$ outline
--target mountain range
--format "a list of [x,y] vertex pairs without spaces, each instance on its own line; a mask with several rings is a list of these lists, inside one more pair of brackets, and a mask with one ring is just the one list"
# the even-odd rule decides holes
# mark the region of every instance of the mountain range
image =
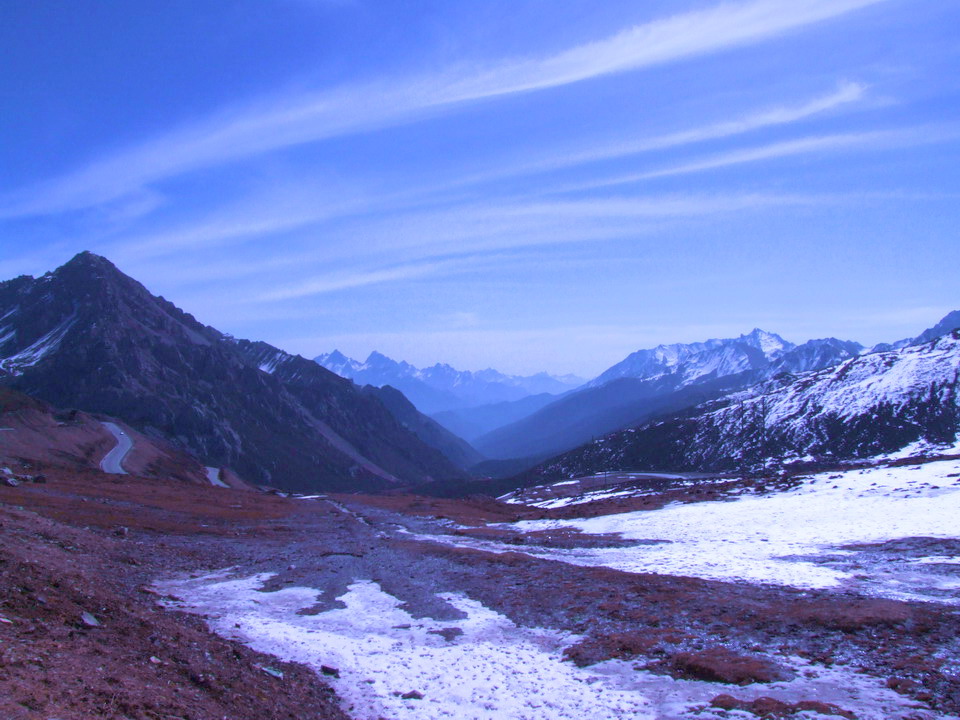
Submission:
[[287,353],[263,343],[235,339],[201,323],[160,296],[156,297],[104,258],[85,251],[53,272],[38,278],[23,276],[0,283],[0,382],[59,407],[104,413],[121,419],[143,434],[167,438],[210,466],[230,467],[247,481],[292,490],[380,490],[463,476],[463,471],[392,414],[377,398],[307,359]]
[[475,372],[457,370],[449,365],[440,363],[421,369],[405,362],[398,362],[374,350],[363,363],[335,351],[315,357],[315,362],[335,373],[358,383],[381,387],[388,385],[402,392],[421,412],[432,414],[444,411],[515,401],[532,395],[564,393],[583,384],[584,379],[571,375],[553,376],[543,372],[530,376],[506,375],[490,368]]
[[[505,476],[536,466],[589,469],[599,439],[620,449],[618,461],[643,466],[713,469],[757,464],[762,458],[882,451],[915,438],[947,437],[955,426],[956,348],[947,339],[960,325],[960,312],[953,312],[916,337],[868,349],[853,341],[825,338],[796,345],[760,328],[738,337],[638,350],[588,383],[574,377],[508,376],[493,370],[465,372],[440,364],[422,370],[373,352],[362,364],[336,352],[310,360],[258,341],[236,339],[202,323],[163,298],[155,296],[102,257],[83,252],[58,269],[39,278],[24,276],[0,283],[0,383],[67,410],[74,409],[116,417],[136,431],[186,450],[203,466],[232,469],[246,482],[292,490],[387,491],[456,483],[470,476]],[[827,408],[824,399],[858,376],[861,396],[875,400],[868,414],[842,415],[840,399]],[[770,404],[791,408],[793,426],[770,422]],[[881,393],[891,377],[900,378],[903,402]],[[936,370],[891,375],[891,367],[926,367],[936,359]],[[449,407],[426,416],[416,399],[430,407]],[[911,378],[929,379],[926,396]],[[845,394],[841,402],[858,407],[865,403]]]
[[859,343],[828,338],[795,345],[772,333],[755,328],[751,333],[728,339],[714,339],[699,343],[666,345],[633,353],[578,390],[542,407],[529,416],[494,430],[474,440],[477,450],[491,458],[544,458],[589,441],[594,437],[745,388],[781,373],[805,372],[831,366],[859,354],[864,348]]
[[891,453],[912,445],[919,452],[925,446],[954,446],[960,426],[960,331],[954,329],[939,337],[922,334],[904,348],[863,354],[822,370],[795,375],[782,374],[746,389],[654,421],[616,432],[553,459],[527,475],[527,483],[534,484],[549,479],[589,474],[606,469],[636,468],[726,472],[762,469],[788,462],[830,463]]

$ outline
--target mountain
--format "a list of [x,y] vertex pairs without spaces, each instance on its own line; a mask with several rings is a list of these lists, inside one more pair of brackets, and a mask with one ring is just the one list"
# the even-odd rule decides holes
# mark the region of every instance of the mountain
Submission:
[[775,334],[755,328],[751,333],[732,339],[713,339],[702,342],[683,344],[661,345],[654,348],[635,352],[588,383],[587,387],[599,387],[619,378],[653,379],[665,375],[680,375],[680,385],[690,384],[705,376],[731,375],[767,366],[795,346]]
[[863,348],[859,343],[834,339],[812,340],[797,347],[776,335],[758,329],[738,338],[681,345],[671,345],[638,351],[605,372],[582,389],[569,394],[521,420],[494,430],[474,440],[475,447],[490,458],[542,458],[565,451],[598,436],[703,402],[746,387],[778,374],[804,372],[830,366],[859,354]]
[[473,441],[501,427],[521,420],[557,400],[557,395],[541,393],[516,400],[434,413],[431,417],[450,431],[469,442]]
[[934,326],[924,331],[909,343],[914,345],[921,344],[946,334],[954,330],[960,329],[960,310],[956,310],[949,313]]
[[573,476],[614,468],[724,471],[757,469],[778,462],[800,459],[823,461],[863,458],[893,452],[919,441],[939,445],[956,443],[960,423],[960,330],[930,341],[898,350],[859,355],[833,367],[797,375],[784,374],[740,392],[736,392],[686,412],[615,433],[556,458],[537,469],[527,480]]
[[956,310],[949,313],[945,316],[934,326],[925,330],[916,337],[903,339],[889,343],[879,343],[871,348],[871,352],[880,352],[898,349],[924,343],[941,336],[955,329],[960,329],[960,310]]
[[289,355],[264,343],[241,342],[204,325],[163,298],[157,298],[102,257],[83,252],[55,271],[36,279],[26,275],[0,284],[0,382],[56,405],[116,416],[147,435],[166,437],[212,466],[229,466],[247,480],[291,490],[370,490],[417,484],[434,479],[461,476],[461,471],[394,418],[384,405],[349,382],[303,358]]
[[403,426],[413,432],[426,444],[439,450],[460,469],[467,470],[483,461],[484,457],[467,442],[436,421],[418,411],[412,403],[399,391],[389,386],[379,388],[368,385],[362,388],[363,393],[375,398],[384,405]]
[[336,351],[316,357],[315,362],[332,371],[359,384],[367,384],[377,387],[389,385],[403,392],[422,413],[433,414],[447,410],[514,401],[536,394],[558,394],[566,392],[583,383],[583,379],[570,375],[557,377],[544,373],[527,376],[509,376],[492,369],[475,372],[460,371],[446,364],[438,364],[421,370],[405,362],[398,362],[378,352],[372,352],[364,362],[353,360]]

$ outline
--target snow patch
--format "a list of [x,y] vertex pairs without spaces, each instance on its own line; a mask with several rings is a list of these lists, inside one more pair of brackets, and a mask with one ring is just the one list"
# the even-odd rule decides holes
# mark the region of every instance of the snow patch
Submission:
[[[226,581],[219,576],[159,584],[160,591],[189,599],[171,606],[204,613],[216,632],[241,641],[255,649],[320,670],[321,664],[338,668],[342,678],[328,680],[344,700],[344,708],[356,720],[446,718],[461,720],[508,718],[546,720],[629,717],[639,720],[656,717],[645,696],[596,681],[595,674],[562,660],[562,649],[574,640],[569,636],[546,629],[522,628],[476,601],[455,593],[439,596],[467,615],[463,620],[449,621],[416,618],[401,608],[401,602],[371,581],[354,582],[339,599],[347,607],[311,615],[297,615],[297,611],[315,604],[319,591],[300,586],[267,593],[257,591],[270,574]],[[423,699],[404,699],[400,696],[413,690],[423,694]],[[462,631],[448,640],[438,633]]]
[[[459,593],[439,595],[467,616],[454,622],[417,618],[401,608],[401,602],[371,581],[355,581],[339,599],[345,607],[308,616],[297,612],[315,604],[319,591],[300,586],[273,592],[259,591],[271,573],[232,580],[222,571],[201,578],[163,582],[156,586],[161,593],[187,599],[165,602],[166,606],[203,614],[215,632],[285,660],[299,662],[320,671],[322,665],[338,668],[340,677],[325,677],[343,700],[343,708],[356,720],[446,718],[461,720],[560,720],[568,718],[679,720],[695,716],[707,720],[741,716],[707,707],[711,698],[730,688],[710,682],[681,680],[637,670],[632,662],[610,660],[582,669],[562,660],[562,649],[579,638],[547,629],[518,627],[506,617]],[[882,681],[839,665],[826,668],[792,656],[778,660],[797,671],[795,680],[735,688],[737,697],[751,700],[764,695],[790,702],[813,698],[855,710],[860,720],[896,720],[934,716],[918,713],[914,704],[885,687]],[[423,695],[418,699],[401,697],[413,690]]]
[[[960,461],[946,460],[911,466],[873,468],[812,475],[795,490],[767,495],[740,496],[730,501],[669,505],[659,510],[631,512],[583,519],[521,521],[508,527],[526,532],[570,528],[591,534],[619,534],[626,539],[655,539],[669,542],[635,547],[565,550],[529,548],[525,551],[578,565],[600,565],[631,572],[650,572],[724,580],[742,580],[807,588],[830,588],[853,578],[851,573],[818,562],[824,554],[842,555],[839,545],[873,543],[909,537],[958,538],[960,533]],[[902,598],[905,588],[889,587],[887,595]]]
[[220,479],[220,468],[208,466],[205,469],[207,478],[212,485],[224,488],[229,488],[229,486]]
[[0,368],[14,375],[21,374],[23,368],[34,366],[47,355],[55,350],[76,321],[76,311],[65,320],[28,347],[15,354],[0,360]]

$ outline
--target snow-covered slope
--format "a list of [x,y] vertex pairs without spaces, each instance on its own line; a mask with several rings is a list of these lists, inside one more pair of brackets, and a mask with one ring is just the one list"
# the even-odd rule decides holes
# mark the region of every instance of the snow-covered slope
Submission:
[[866,457],[895,451],[919,440],[935,443],[954,443],[960,421],[957,386],[960,369],[960,330],[927,343],[898,350],[861,355],[824,370],[797,375],[783,375],[678,416],[618,432],[562,456],[539,468],[537,474],[549,477],[578,476],[606,468],[613,469],[731,470],[800,458],[823,460]]
[[810,341],[798,346],[785,340],[777,334],[755,328],[751,333],[730,339],[712,339],[699,343],[662,345],[652,349],[637,351],[590,382],[586,387],[599,387],[620,378],[648,380],[670,375],[676,377],[678,389],[711,378],[728,376],[752,371],[763,377],[770,377],[781,372],[801,372],[828,367],[860,353],[863,348],[859,343],[831,338]]

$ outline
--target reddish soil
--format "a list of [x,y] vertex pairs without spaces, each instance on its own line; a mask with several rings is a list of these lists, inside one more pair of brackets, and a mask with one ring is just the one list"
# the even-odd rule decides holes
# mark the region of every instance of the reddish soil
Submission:
[[[391,529],[400,521],[439,532],[438,515],[482,532],[482,522],[511,519],[528,510],[488,500],[451,501],[408,497],[337,497],[345,509],[322,500],[299,501],[266,494],[37,465],[48,481],[0,488],[0,613],[8,622],[0,622],[0,717],[21,720],[108,718],[213,720],[257,718],[345,718],[322,679],[308,669],[278,662],[210,634],[196,618],[161,610],[146,587],[158,577],[237,566],[245,573],[275,572],[266,590],[298,584],[321,590],[316,612],[327,610],[347,585],[359,577],[374,579],[415,612],[441,617],[436,593],[462,592],[524,626],[557,628],[585,636],[566,655],[581,666],[616,657],[634,662],[636,667],[678,677],[699,677],[730,684],[779,678],[785,656],[801,656],[823,665],[844,664],[881,679],[891,688],[943,712],[960,711],[960,676],[956,671],[960,618],[951,608],[821,591],[802,591],[574,566],[519,553],[490,553],[417,540]],[[764,717],[786,717],[804,710],[844,715],[857,708],[834,708],[815,697],[774,705],[735,699],[736,707]],[[90,628],[83,615],[89,612],[100,625]],[[284,673],[274,678],[264,667]]]
[[[116,445],[116,438],[100,423],[101,417],[78,411],[62,411],[8,388],[0,387],[0,457],[28,471],[44,465],[79,470],[97,470],[101,459]],[[125,431],[133,441],[133,447],[123,461],[123,468],[136,476],[178,480],[203,485],[210,485],[204,466],[198,460],[162,439],[148,437],[118,420],[110,419]],[[228,470],[225,479],[230,486],[245,489],[249,486]]]
[[145,582],[194,561],[164,549],[163,544],[144,540],[152,533],[181,533],[201,538],[206,534],[257,536],[263,525],[292,512],[288,501],[247,492],[193,486],[46,468],[48,483],[0,489],[0,717],[11,720],[130,718],[139,720],[304,719],[346,720],[331,690],[309,669],[278,661],[212,635],[197,617],[161,610]]

